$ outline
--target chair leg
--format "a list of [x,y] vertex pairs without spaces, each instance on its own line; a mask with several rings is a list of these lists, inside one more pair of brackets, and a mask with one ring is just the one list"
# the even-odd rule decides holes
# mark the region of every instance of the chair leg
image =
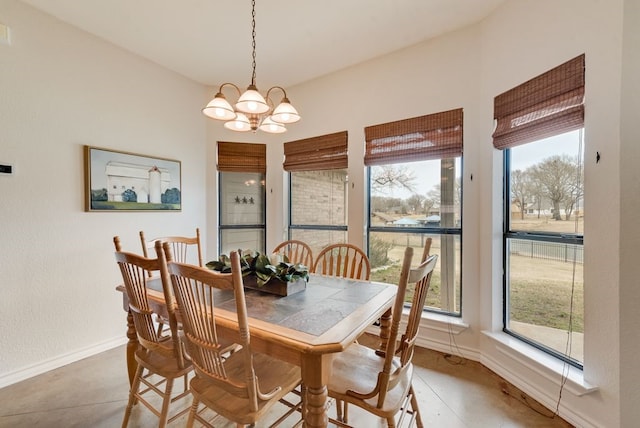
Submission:
[[191,409],[189,413],[189,416],[187,421],[186,428],[192,428],[196,417],[199,404],[199,400],[197,398],[193,397],[193,399]]
[[336,406],[336,410],[337,420],[343,422],[343,409],[342,411],[343,402],[340,400],[335,399]]
[[421,414],[418,406],[418,402],[414,391],[413,386],[411,386],[409,392],[411,396],[411,405],[415,420],[418,428],[423,428],[423,424],[421,418]]
[[395,428],[396,426],[396,424],[393,416],[389,416],[391,417],[386,418],[387,423],[387,427],[390,428]]
[[174,379],[167,379],[165,391],[163,395],[163,399],[161,412],[159,418],[160,418],[159,423],[159,428],[164,428],[167,424],[169,408],[171,401],[171,397]]
[[134,378],[133,382],[130,389],[129,397],[124,417],[122,424],[122,428],[126,428],[132,411],[133,406],[136,402],[136,396],[140,383],[140,379],[142,375],[143,369],[142,365],[138,365]]

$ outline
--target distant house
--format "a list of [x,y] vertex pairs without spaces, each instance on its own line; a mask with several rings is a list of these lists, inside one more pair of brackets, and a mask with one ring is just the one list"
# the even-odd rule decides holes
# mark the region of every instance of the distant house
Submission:
[[404,227],[408,227],[417,226],[420,224],[419,221],[413,219],[407,218],[402,218],[394,221],[393,222],[394,225],[399,225]]
[[441,218],[439,215],[433,214],[424,218],[418,219],[418,222],[422,225],[429,227],[429,226],[434,227],[438,227],[440,226]]
[[390,215],[384,213],[378,212],[372,212],[372,217],[376,218],[376,217],[380,219],[385,225],[388,224],[392,224],[396,219],[396,218]]

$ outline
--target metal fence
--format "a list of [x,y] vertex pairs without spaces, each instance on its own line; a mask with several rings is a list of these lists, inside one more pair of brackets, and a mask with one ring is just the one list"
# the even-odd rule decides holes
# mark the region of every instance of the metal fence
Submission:
[[574,262],[583,264],[583,246],[580,245],[553,243],[527,240],[511,239],[509,242],[510,254],[517,255],[526,257],[544,259],[561,261],[566,262]]

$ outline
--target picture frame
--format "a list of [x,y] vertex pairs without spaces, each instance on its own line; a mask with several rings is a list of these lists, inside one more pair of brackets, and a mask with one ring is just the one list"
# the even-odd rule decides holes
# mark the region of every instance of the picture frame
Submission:
[[85,211],[108,211],[112,212],[135,211],[181,211],[181,161],[128,152],[114,150],[86,145],[84,149],[85,173]]

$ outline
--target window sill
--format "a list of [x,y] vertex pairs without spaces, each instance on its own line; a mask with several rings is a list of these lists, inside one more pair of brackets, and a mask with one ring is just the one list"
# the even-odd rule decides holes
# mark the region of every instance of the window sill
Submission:
[[[421,328],[435,330],[449,334],[458,335],[469,328],[469,325],[460,318],[431,312],[424,311],[422,314],[420,326]],[[369,327],[367,333],[376,334],[380,333],[378,327]],[[403,321],[405,321],[410,309],[406,307],[403,311]]]
[[[458,335],[470,327],[469,325],[462,320],[462,318],[431,312],[423,311],[422,316],[421,327],[427,328],[447,333]],[[409,310],[407,307],[404,311],[405,316],[409,313]]]
[[567,376],[567,381],[565,387],[568,391],[577,396],[582,396],[597,391],[598,387],[587,382],[584,378],[584,372],[577,368],[564,363],[558,359],[540,350],[502,332],[495,332],[483,331],[483,334],[492,340],[495,344],[498,351],[520,364],[530,369],[551,382],[557,383],[563,376]]

